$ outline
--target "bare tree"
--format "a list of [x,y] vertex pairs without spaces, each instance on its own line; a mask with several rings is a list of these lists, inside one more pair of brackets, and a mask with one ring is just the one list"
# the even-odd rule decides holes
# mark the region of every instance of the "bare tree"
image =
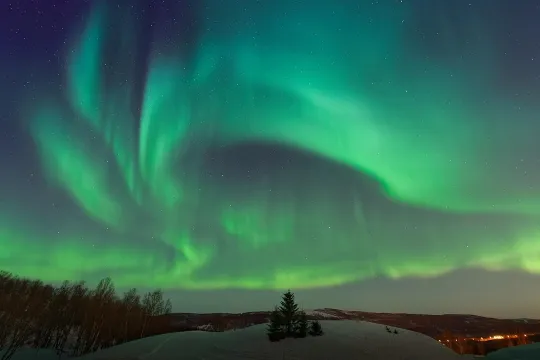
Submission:
[[[142,312],[143,322],[140,337],[142,338],[149,323],[153,317],[164,314],[167,309],[166,304],[163,298],[163,292],[159,289],[152,292],[149,292],[144,295],[142,302]],[[170,304],[168,310],[170,312]]]
[[[98,283],[95,289],[89,289],[84,282],[71,283],[66,281],[57,287],[46,285],[41,282],[17,277],[5,271],[0,272],[0,360],[8,360],[23,346],[28,345],[38,348],[53,348],[59,355],[68,354],[74,356],[81,355],[123,342],[142,337],[147,333],[157,334],[160,330],[151,326],[155,317],[172,311],[170,300],[164,300],[162,290],[155,290],[144,295],[143,302],[135,289],[130,289],[121,299],[116,295],[114,285],[110,278],[105,278]],[[163,327],[163,322],[155,322]]]
[[130,290],[125,293],[122,301],[123,305],[124,324],[123,341],[128,341],[128,329],[130,322],[131,317],[133,316],[135,311],[141,307],[141,300],[135,288],[131,288]]

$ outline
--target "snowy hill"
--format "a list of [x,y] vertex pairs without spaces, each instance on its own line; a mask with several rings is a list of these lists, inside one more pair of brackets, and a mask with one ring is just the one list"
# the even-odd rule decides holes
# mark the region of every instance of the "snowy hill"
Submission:
[[[383,325],[357,321],[321,321],[326,335],[316,338],[310,337],[303,339],[287,339],[277,343],[270,343],[265,336],[266,325],[257,325],[241,330],[218,333],[213,333],[197,331],[167,334],[143,339],[113,347],[81,358],[88,360],[180,360],[238,360],[242,359],[267,360],[331,360],[335,359],[350,360],[356,359],[369,360],[457,360],[472,359],[472,356],[460,356],[427,336],[407,330],[399,330],[399,334],[389,334]],[[24,350],[12,359],[17,360],[50,360],[46,353]]]
[[540,343],[536,343],[534,344],[524,345],[502,349],[495,352],[489,354],[486,358],[486,360],[536,360],[540,359]]
[[342,320],[345,319],[337,315],[324,311],[323,309],[319,310],[315,309],[317,310],[306,310],[306,315],[310,318],[314,319],[327,320]]
[[[432,315],[399,313],[379,313],[329,308],[306,310],[309,320],[359,320],[407,329],[434,337],[439,337],[444,329],[452,333],[479,337],[497,334],[514,334],[518,328],[524,333],[533,334],[540,334],[540,320],[529,319],[525,321],[512,319],[499,319],[463,314]],[[253,325],[266,323],[270,315],[268,311],[260,311],[256,312],[236,313],[212,313],[208,314],[188,313],[174,313],[165,316],[170,318],[168,332],[183,331],[187,329],[211,331],[223,331],[243,328]]]

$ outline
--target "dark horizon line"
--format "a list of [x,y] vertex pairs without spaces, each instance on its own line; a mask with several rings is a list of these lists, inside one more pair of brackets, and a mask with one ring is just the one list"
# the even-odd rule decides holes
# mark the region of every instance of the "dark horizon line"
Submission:
[[[306,309],[307,311],[336,310],[342,312],[354,312],[359,314],[363,313],[365,314],[396,315],[421,316],[465,316],[476,317],[485,319],[506,320],[521,320],[536,321],[540,322],[540,319],[525,317],[511,317],[507,318],[490,316],[478,315],[470,313],[443,313],[439,314],[429,313],[418,313],[396,312],[387,312],[371,311],[355,310],[323,307],[323,308]],[[255,310],[257,311],[235,312],[181,312],[175,311],[168,314],[159,315],[159,316],[176,315],[239,315],[256,314],[269,313],[273,310]],[[340,318],[336,315],[336,320],[347,320]],[[332,320],[332,318],[328,318],[327,320]]]

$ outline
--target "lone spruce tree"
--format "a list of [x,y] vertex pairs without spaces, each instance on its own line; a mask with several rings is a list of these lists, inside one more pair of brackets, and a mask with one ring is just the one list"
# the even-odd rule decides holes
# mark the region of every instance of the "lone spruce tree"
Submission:
[[290,337],[294,336],[295,324],[296,326],[298,311],[298,305],[296,304],[294,294],[289,290],[283,294],[279,309],[280,314],[281,313],[285,334],[286,337]]
[[318,320],[313,320],[310,325],[309,334],[312,336],[322,336],[324,333],[321,325]]
[[294,330],[295,333],[295,337],[299,338],[303,338],[307,336],[308,332],[308,322],[306,313],[304,311],[300,311],[298,314],[298,318],[296,324],[295,323],[296,326]]
[[277,307],[271,312],[270,318],[270,322],[267,328],[267,335],[270,341],[276,342],[284,338],[284,335],[282,323],[282,317]]

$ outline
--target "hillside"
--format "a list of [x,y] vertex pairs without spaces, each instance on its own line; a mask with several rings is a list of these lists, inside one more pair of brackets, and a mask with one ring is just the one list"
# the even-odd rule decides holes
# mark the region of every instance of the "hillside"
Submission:
[[508,348],[502,349],[488,355],[486,360],[536,360],[540,359],[540,343],[534,343],[536,344],[531,344]]
[[427,360],[450,360],[471,359],[471,356],[460,356],[427,336],[406,330],[400,330],[398,334],[388,333],[382,325],[365,322],[347,321],[327,321],[320,321],[325,331],[325,336],[314,338],[310,337],[303,339],[289,339],[276,343],[269,342],[265,335],[266,325],[259,325],[236,331],[214,333],[197,331],[168,334],[151,337],[120,345],[82,357],[86,360],[118,360],[123,359],[168,360],[178,359],[191,360],[199,359],[214,360],[252,359],[257,360],[289,359],[300,360],[356,359],[369,360],[400,360],[404,359]]
[[[326,320],[362,320],[406,329],[421,333],[434,338],[441,336],[444,331],[468,337],[478,337],[502,334],[514,334],[518,332],[527,333],[540,333],[540,320],[522,319],[499,319],[470,315],[451,314],[447,315],[431,315],[396,313],[376,313],[357,311],[349,311],[337,309],[324,308],[308,311],[309,319]],[[191,328],[212,331],[220,331],[243,328],[253,325],[266,322],[270,312],[248,312],[239,314],[227,313],[213,313],[207,314],[185,313],[177,313],[169,314],[171,330]]]
[[[321,338],[287,339],[277,343],[270,343],[265,336],[266,324],[267,312],[254,312],[237,314],[214,313],[210,314],[179,313],[160,316],[161,324],[170,323],[170,333],[145,338],[111,347],[82,357],[88,360],[158,360],[177,359],[180,354],[182,359],[204,359],[208,360],[257,359],[265,360],[280,359],[302,360],[333,359],[350,359],[375,360],[379,359],[452,360],[472,359],[473,355],[459,355],[428,336],[405,328],[423,329],[427,333],[434,333],[445,326],[454,331],[463,330],[483,332],[511,330],[516,326],[523,326],[530,330],[538,329],[540,322],[536,320],[502,320],[469,315],[429,315],[373,313],[332,309],[318,309],[308,311],[308,318],[320,320],[326,333]],[[526,360],[538,358],[538,346],[533,344],[496,351],[487,357],[496,360],[521,359]],[[50,351],[25,348],[19,351],[13,359],[18,360],[54,360],[58,358]],[[383,324],[390,324],[392,330],[398,327],[398,334],[388,333]],[[217,327],[224,325],[232,331],[216,332]],[[400,322],[406,326],[394,326]],[[180,332],[173,332],[176,326]]]

